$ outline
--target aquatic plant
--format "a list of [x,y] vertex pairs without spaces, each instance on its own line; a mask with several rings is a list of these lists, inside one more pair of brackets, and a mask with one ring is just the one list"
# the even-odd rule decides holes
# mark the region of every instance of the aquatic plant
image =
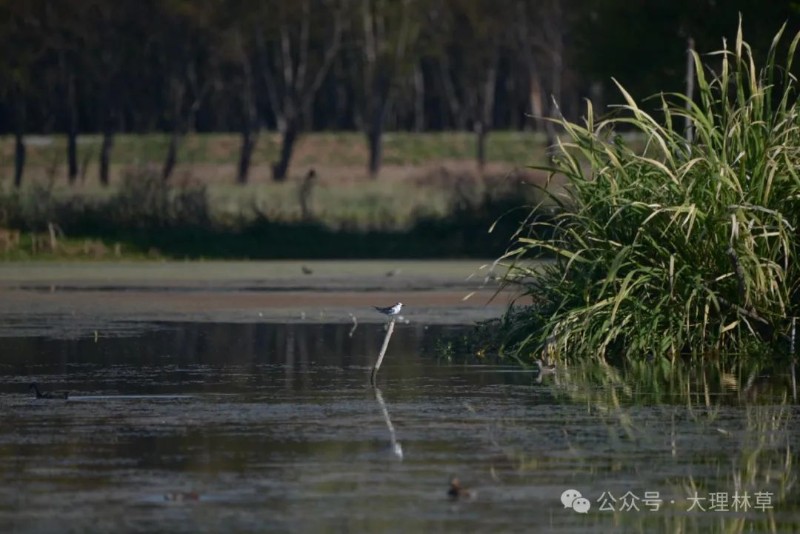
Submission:
[[[618,83],[624,102],[610,117],[597,119],[589,102],[584,125],[559,120],[566,134],[550,170],[552,176],[566,177],[568,184],[562,191],[548,195],[558,208],[553,220],[528,222],[519,227],[503,260],[512,263],[505,283],[517,285],[535,304],[515,312],[504,343],[524,359],[533,359],[547,345],[568,358],[641,359],[712,358],[753,349],[762,354],[779,345],[786,354],[794,316],[798,314],[800,275],[797,264],[800,205],[800,110],[797,103],[797,81],[791,71],[800,33],[787,45],[781,41],[785,26],[775,36],[763,67],[759,69],[750,46],[742,39],[741,23],[732,50],[723,41],[723,48],[703,59],[693,53],[699,96],[696,100],[682,94],[657,95],[657,111],[648,112]],[[554,264],[531,269],[523,260],[544,255],[555,256]],[[630,130],[644,140],[644,149],[631,147],[618,133]],[[683,127],[687,119],[695,134],[688,142]]]

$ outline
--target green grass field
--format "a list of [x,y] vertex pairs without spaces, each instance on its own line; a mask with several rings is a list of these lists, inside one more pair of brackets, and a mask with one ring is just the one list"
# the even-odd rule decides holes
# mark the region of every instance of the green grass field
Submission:
[[[210,237],[221,242],[232,237],[230,233],[251,224],[271,223],[283,226],[283,234],[299,237],[280,241],[291,249],[306,236],[345,238],[360,233],[372,233],[374,244],[386,234],[407,234],[402,239],[405,247],[427,237],[420,228],[434,221],[449,220],[451,225],[481,224],[488,229],[499,206],[508,206],[509,194],[525,200],[523,183],[543,184],[545,176],[526,167],[541,162],[544,155],[543,137],[527,132],[493,132],[488,138],[488,163],[481,174],[474,157],[475,136],[468,133],[387,133],[384,139],[384,164],[377,180],[370,179],[366,173],[367,149],[365,137],[358,132],[305,134],[297,143],[288,180],[280,184],[271,180],[270,163],[277,155],[280,138],[272,133],[260,135],[248,183],[237,185],[235,178],[240,138],[234,134],[190,134],[182,142],[177,166],[170,180],[169,198],[191,191],[201,191],[204,213],[217,233]],[[126,240],[121,226],[109,234],[85,231],[86,225],[67,222],[82,218],[87,206],[103,205],[104,218],[113,212],[114,199],[127,196],[126,206],[142,209],[142,220],[155,213],[143,205],[154,200],[143,190],[131,192],[130,187],[147,179],[157,183],[169,139],[165,134],[117,136],[112,155],[111,186],[101,187],[98,177],[99,136],[83,136],[78,139],[80,173],[76,184],[68,185],[64,136],[33,136],[26,138],[27,160],[22,190],[16,192],[13,187],[13,137],[0,137],[0,194],[4,196],[0,225],[42,232],[51,221],[64,228],[63,244],[78,239],[70,248],[80,256],[114,257],[116,239]],[[303,219],[300,185],[309,168],[315,168],[318,178],[306,201],[310,211]],[[130,250],[146,257],[150,246],[139,231],[135,247],[122,246],[123,256]],[[81,239],[104,238],[108,251],[101,254]],[[420,248],[426,256],[435,256],[438,245]],[[181,223],[182,216],[169,212],[170,224]],[[244,242],[233,254],[237,257],[247,256]],[[369,257],[370,246],[364,245],[358,257]],[[321,257],[339,254],[339,243]],[[296,253],[304,257],[308,245],[302,244]],[[458,245],[444,247],[452,254],[457,253]],[[42,255],[40,250],[15,256]],[[169,246],[186,252],[171,239]],[[281,258],[290,252],[281,251],[274,253]],[[318,229],[308,234],[309,223]],[[375,253],[394,255],[389,249],[380,252]],[[94,218],[94,228],[103,228]],[[437,240],[448,240],[444,233]]]
[[[377,181],[366,176],[367,147],[364,135],[354,132],[306,134],[297,143],[289,181],[274,183],[270,176],[270,163],[278,154],[280,137],[273,133],[262,134],[259,139],[248,183],[241,185],[234,183],[240,140],[237,134],[190,134],[183,141],[176,170],[172,178],[174,184],[201,184],[206,186],[212,212],[223,219],[251,217],[259,212],[273,220],[292,222],[300,219],[299,182],[309,168],[316,168],[319,178],[310,198],[310,207],[316,219],[333,228],[348,226],[360,228],[405,228],[420,217],[448,215],[455,202],[474,201],[492,189],[520,179],[533,180],[535,175],[525,168],[541,161],[544,153],[542,136],[528,132],[494,132],[488,138],[486,179],[480,178],[474,157],[476,136],[466,132],[426,133],[387,133],[384,139],[384,166]],[[67,185],[66,142],[65,136],[31,136],[26,139],[27,161],[23,184],[46,183],[59,198],[79,197],[101,200],[114,193],[124,173],[148,168],[158,172],[167,149],[168,136],[162,134],[116,136],[112,157],[111,188],[100,187],[98,177],[99,135],[79,136],[80,176],[77,185]],[[13,137],[0,137],[0,183],[7,192],[11,187],[13,168]]]
[[[385,133],[383,148],[384,175],[390,177],[414,167],[438,166],[456,163],[475,164],[475,136],[468,132],[417,133],[401,132]],[[357,132],[324,132],[303,135],[297,142],[292,161],[293,175],[302,175],[308,167],[314,167],[339,178],[344,174],[353,179],[365,177],[368,152],[365,135]],[[190,134],[184,138],[179,153],[177,174],[189,174],[206,182],[234,182],[241,141],[239,135],[232,133]],[[487,162],[506,168],[524,166],[542,162],[544,137],[530,132],[500,131],[488,135]],[[127,166],[162,165],[169,139],[167,134],[116,135],[112,155],[112,182]],[[66,138],[62,135],[44,136],[32,135],[26,137],[28,175],[34,178],[46,177],[66,181]],[[260,134],[253,158],[252,182],[269,180],[268,165],[277,158],[280,147],[280,135],[272,132]],[[78,158],[84,179],[88,182],[97,182],[100,135],[85,135],[78,138]],[[13,172],[13,136],[0,136],[0,180],[9,181]]]

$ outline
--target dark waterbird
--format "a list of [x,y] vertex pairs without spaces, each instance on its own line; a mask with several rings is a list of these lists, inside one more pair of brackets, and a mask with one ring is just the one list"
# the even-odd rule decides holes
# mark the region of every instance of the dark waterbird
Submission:
[[450,498],[454,500],[461,499],[471,499],[475,498],[476,494],[474,491],[467,489],[462,486],[458,477],[452,477],[450,481],[450,485],[447,494]]
[[29,390],[32,389],[35,391],[35,395],[37,399],[68,399],[69,392],[64,390],[48,392],[41,392],[38,386],[38,383],[34,382],[29,385]]

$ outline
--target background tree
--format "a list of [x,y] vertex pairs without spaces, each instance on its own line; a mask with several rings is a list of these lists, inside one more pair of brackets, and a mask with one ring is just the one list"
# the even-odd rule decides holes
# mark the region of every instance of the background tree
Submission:
[[215,64],[214,52],[217,47],[218,33],[214,32],[215,9],[224,7],[215,0],[166,0],[154,6],[158,16],[150,52],[155,52],[155,68],[163,75],[164,111],[168,118],[171,133],[162,173],[164,181],[169,178],[174,169],[180,144],[187,132],[194,127],[195,117],[204,99],[210,90]]
[[129,0],[0,0],[0,132],[14,135],[14,183],[22,183],[27,134],[67,133],[67,175],[74,183],[81,166],[77,156],[78,134],[102,133],[99,152],[101,184],[109,182],[114,135],[121,133],[165,132],[168,140],[162,173],[167,179],[174,171],[183,138],[189,131],[238,131],[243,144],[234,177],[245,182],[261,128],[275,128],[282,133],[282,147],[272,169],[275,179],[286,179],[296,139],[307,129],[363,130],[369,145],[368,172],[374,178],[381,166],[384,129],[477,131],[478,161],[484,160],[486,136],[491,129],[533,126],[548,133],[551,144],[556,133],[535,119],[559,116],[579,121],[582,97],[602,101],[604,94],[617,95],[610,78],[616,77],[637,97],[684,88],[687,39],[692,38],[699,54],[719,48],[723,36],[733,37],[740,12],[756,56],[763,56],[776,29],[786,20],[790,29],[800,26],[797,2],[690,0],[661,1],[643,0],[471,0]]
[[445,37],[446,41],[437,58],[441,82],[453,119],[460,129],[470,126],[476,134],[476,156],[479,169],[483,171],[486,159],[486,138],[492,126],[495,107],[495,96],[501,57],[509,44],[507,27],[513,23],[513,12],[508,9],[512,4],[491,0],[445,0],[432,19],[432,25]]
[[91,92],[96,95],[96,107],[86,120],[95,120],[102,137],[98,158],[99,166],[98,174],[101,185],[106,186],[110,183],[111,154],[114,142],[114,135],[122,121],[122,104],[132,96],[128,89],[131,82],[127,75],[142,66],[136,63],[137,55],[135,51],[145,41],[144,37],[147,33],[147,24],[143,17],[137,16],[138,12],[131,3],[123,2],[107,2],[103,0],[93,0],[82,4],[85,10],[86,24],[94,30],[86,35],[87,77]]
[[26,149],[23,136],[26,130],[26,113],[29,103],[34,97],[34,85],[32,81],[34,66],[40,59],[42,47],[42,35],[34,14],[36,6],[31,2],[16,2],[12,0],[1,0],[0,5],[0,49],[14,53],[0,54],[0,97],[5,104],[5,123],[9,124],[14,136],[14,165],[13,182],[16,187],[21,186],[26,158]]
[[228,8],[220,14],[216,30],[220,35],[217,53],[219,65],[218,74],[213,81],[213,91],[219,99],[215,106],[222,107],[234,103],[233,107],[239,111],[236,122],[241,136],[241,146],[236,173],[236,183],[243,184],[247,182],[253,154],[258,140],[261,123],[261,116],[258,99],[259,88],[254,73],[256,69],[254,40],[252,39],[253,31],[257,25],[253,25],[249,16],[261,3],[250,0],[241,0],[229,4]]
[[[17,30],[25,27],[30,34],[28,43],[22,42],[9,50],[35,46],[32,54],[22,53],[25,64],[18,64],[17,72],[27,71],[30,77],[29,91],[35,89],[43,96],[39,100],[40,108],[45,116],[44,128],[52,128],[54,124],[67,134],[68,181],[73,184],[78,175],[77,138],[79,127],[79,90],[84,81],[81,77],[81,65],[86,56],[83,46],[83,33],[87,26],[77,0],[66,0],[59,2],[48,0],[35,0],[22,7],[12,9],[12,20]],[[23,40],[28,36],[23,33],[17,36]]]
[[350,59],[357,68],[356,74],[361,82],[356,94],[357,122],[366,133],[369,150],[368,172],[372,178],[376,178],[382,162],[382,138],[386,116],[391,100],[395,95],[393,86],[399,78],[414,66],[416,61],[416,40],[419,35],[427,5],[423,0],[360,0],[360,7],[355,13],[353,37],[357,45],[351,49]]
[[524,69],[529,89],[529,112],[536,130],[545,133],[548,147],[555,145],[556,135],[554,120],[559,118],[558,104],[562,99],[562,85],[564,74],[565,35],[569,30],[565,17],[563,0],[544,0],[534,3],[517,0],[513,16],[509,23],[515,34],[515,49],[520,52],[519,56]]
[[300,0],[293,2],[274,1],[270,2],[258,2],[260,8],[256,16],[255,39],[259,61],[259,71],[264,81],[269,101],[282,137],[282,144],[279,159],[273,165],[273,180],[280,181],[286,179],[294,145],[310,115],[315,98],[340,49],[347,10],[351,3],[347,0]]

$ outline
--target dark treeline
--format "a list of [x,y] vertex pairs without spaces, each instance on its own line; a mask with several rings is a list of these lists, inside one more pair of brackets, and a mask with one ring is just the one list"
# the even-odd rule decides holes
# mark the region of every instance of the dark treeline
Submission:
[[381,134],[387,130],[474,130],[478,162],[483,162],[486,137],[492,129],[536,129],[552,140],[555,133],[545,118],[561,115],[576,121],[583,110],[582,99],[589,98],[599,107],[618,100],[610,78],[614,76],[638,97],[683,88],[688,42],[701,52],[720,48],[723,36],[732,42],[740,12],[749,42],[762,47],[784,21],[796,32],[798,7],[790,1],[714,0],[97,0],[0,0],[0,132],[15,136],[15,184],[20,185],[25,161],[25,134],[66,133],[69,181],[78,178],[77,134],[101,133],[100,180],[107,183],[115,133],[169,132],[170,142],[161,173],[166,180],[173,171],[182,139],[191,131],[237,131],[242,139],[237,179],[244,184],[260,130],[278,130],[283,138],[282,152],[273,166],[274,180],[286,179],[294,144],[303,132],[321,130],[361,130],[368,137],[370,175],[376,176],[381,164]]

